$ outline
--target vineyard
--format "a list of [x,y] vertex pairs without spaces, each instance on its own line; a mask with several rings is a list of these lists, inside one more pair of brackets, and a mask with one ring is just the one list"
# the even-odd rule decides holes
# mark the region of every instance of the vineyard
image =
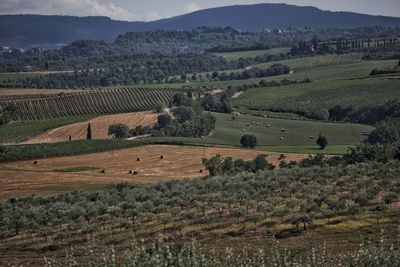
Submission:
[[82,115],[112,114],[151,110],[155,108],[160,103],[167,103],[180,89],[149,89],[127,88],[120,89],[106,90],[98,90],[83,92],[66,94],[52,95],[39,95],[28,98],[24,96],[20,98],[16,97],[12,99],[0,101],[0,105],[14,105],[17,110],[14,120],[33,120],[54,118],[67,116]]
[[325,55],[309,57],[300,58],[288,60],[284,60],[275,62],[271,62],[255,65],[255,67],[260,67],[265,68],[277,63],[289,66],[292,70],[306,70],[319,67],[326,67],[338,65],[351,64],[358,63],[362,61],[363,53],[357,52],[353,52],[355,53],[339,54]]

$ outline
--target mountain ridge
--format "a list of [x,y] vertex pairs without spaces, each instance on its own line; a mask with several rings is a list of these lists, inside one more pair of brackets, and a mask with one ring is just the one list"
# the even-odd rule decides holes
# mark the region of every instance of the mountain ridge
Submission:
[[331,28],[354,28],[366,26],[374,26],[395,27],[400,26],[400,18],[376,15],[371,15],[341,11],[328,11],[309,6],[298,6],[283,4],[256,4],[252,5],[236,5],[206,9],[169,18],[149,22],[137,21],[132,22],[126,21],[114,20],[104,16],[83,17],[52,15],[0,15],[0,46],[25,47],[53,47],[62,46],[77,40],[99,40],[109,42],[114,41],[118,35],[131,31],[136,32],[158,30],[191,30],[201,26],[230,27],[243,31],[260,31],[267,28],[278,29],[307,27],[324,29]]

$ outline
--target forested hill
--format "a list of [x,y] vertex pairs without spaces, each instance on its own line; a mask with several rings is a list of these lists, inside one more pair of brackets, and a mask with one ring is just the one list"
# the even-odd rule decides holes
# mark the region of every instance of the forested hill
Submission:
[[36,46],[49,47],[61,46],[77,40],[99,40],[111,42],[119,35],[128,32],[137,32],[162,29],[167,30],[191,30],[201,26],[231,27],[243,31],[259,31],[267,28],[278,29],[285,29],[289,27],[301,27],[305,26],[324,29],[331,28],[351,28],[369,26],[382,26],[389,27],[400,26],[400,18],[368,15],[346,12],[337,12],[323,11],[314,7],[301,7],[283,4],[258,4],[251,5],[232,6],[208,9],[166,19],[150,22],[131,22],[117,21],[104,17],[45,16],[35,15],[6,15],[0,16],[0,45],[6,45],[16,47],[32,47]]

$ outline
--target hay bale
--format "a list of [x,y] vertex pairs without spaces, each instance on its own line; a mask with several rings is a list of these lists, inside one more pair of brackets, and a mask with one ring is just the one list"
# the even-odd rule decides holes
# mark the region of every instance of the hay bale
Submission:
[[281,132],[285,132],[286,131],[283,127],[281,130]]
[[162,155],[161,154],[160,159],[164,159],[164,155]]
[[284,139],[284,137],[280,137],[280,140],[283,141]]
[[134,171],[130,170],[129,169],[128,174],[133,174],[133,172]]
[[134,171],[133,174],[134,175],[138,175],[140,173],[138,171]]
[[200,169],[200,173],[203,173],[203,169]]
[[139,157],[138,156],[137,161],[141,161],[141,157]]
[[35,160],[34,162],[33,160],[33,164],[36,165],[38,164],[38,161]]
[[100,172],[101,174],[105,174],[105,170],[101,170]]
[[267,127],[268,128],[270,128],[272,126],[268,124]]
[[314,139],[314,136],[310,136],[309,139]]

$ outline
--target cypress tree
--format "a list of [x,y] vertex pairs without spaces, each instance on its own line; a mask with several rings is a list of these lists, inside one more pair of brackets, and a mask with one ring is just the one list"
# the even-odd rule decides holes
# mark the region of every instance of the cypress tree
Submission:
[[86,139],[89,140],[93,139],[92,138],[91,125],[89,122],[87,130],[87,135]]

